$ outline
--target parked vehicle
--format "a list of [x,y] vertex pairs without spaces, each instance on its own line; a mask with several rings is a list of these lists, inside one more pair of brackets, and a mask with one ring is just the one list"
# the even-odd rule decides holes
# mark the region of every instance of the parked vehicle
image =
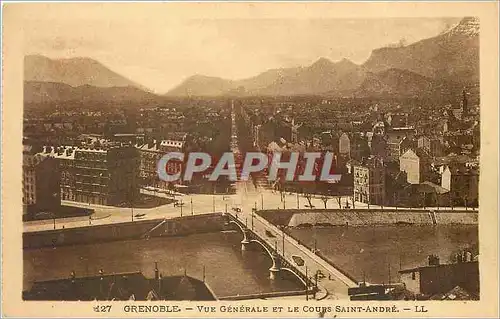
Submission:
[[277,237],[276,236],[272,234],[269,230],[266,230],[265,232],[266,236],[273,238]]
[[295,255],[292,255],[292,258],[295,263],[299,266],[303,266],[305,264],[304,260],[300,257]]

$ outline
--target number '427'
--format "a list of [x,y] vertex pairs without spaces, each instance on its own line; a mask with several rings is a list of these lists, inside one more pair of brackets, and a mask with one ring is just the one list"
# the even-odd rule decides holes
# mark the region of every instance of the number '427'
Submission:
[[98,305],[93,307],[94,312],[110,312],[111,308],[111,305]]

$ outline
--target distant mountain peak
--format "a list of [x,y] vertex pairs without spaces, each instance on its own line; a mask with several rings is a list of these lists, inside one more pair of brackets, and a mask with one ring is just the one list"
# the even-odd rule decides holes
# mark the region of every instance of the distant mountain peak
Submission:
[[43,55],[39,54],[31,54],[29,55],[25,55],[24,59],[27,60],[33,59],[46,60],[51,60],[51,59]]
[[465,17],[457,24],[441,34],[406,45],[398,47],[389,47],[373,50],[369,58],[363,65],[368,71],[377,72],[392,68],[408,70],[427,77],[449,81],[459,81],[467,83],[477,83],[479,79],[479,22],[477,18],[471,17]]
[[230,90],[234,89],[233,81],[224,79],[217,77],[203,75],[199,74],[196,74],[191,76],[186,79],[180,84],[174,88],[167,92],[167,95],[174,96],[217,96],[222,94]]
[[335,63],[336,65],[347,66],[359,66],[350,60],[346,58],[342,58],[342,59],[338,61]]
[[353,63],[352,61],[347,58],[343,57],[345,58],[343,58],[336,63]]
[[479,31],[480,27],[479,19],[476,17],[464,17],[460,22],[444,34],[449,35],[458,35],[475,36],[479,35],[480,29]]
[[113,87],[137,87],[148,92],[148,89],[111,70],[99,61],[88,57],[76,57],[56,59],[52,59],[42,55],[37,54],[35,55],[26,55],[24,59],[24,81],[65,83],[73,87],[87,85],[106,88]]
[[321,57],[315,62],[310,66],[313,67],[319,67],[317,68],[331,67],[333,64],[333,62],[327,58],[323,57]]

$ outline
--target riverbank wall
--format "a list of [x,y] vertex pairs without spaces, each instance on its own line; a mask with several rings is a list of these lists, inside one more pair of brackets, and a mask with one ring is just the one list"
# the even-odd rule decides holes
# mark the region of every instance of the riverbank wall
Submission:
[[470,210],[445,210],[435,211],[419,209],[421,210],[369,209],[352,209],[348,210],[332,209],[311,209],[309,210],[293,209],[287,210],[267,210],[259,211],[258,214],[270,222],[275,225],[291,227],[310,226],[359,226],[382,225],[440,225],[453,224],[478,225],[478,212]]
[[[282,297],[299,296],[305,295],[307,292],[306,290],[296,290],[292,291],[289,291],[261,293],[245,295],[241,295],[229,296],[219,298],[219,300],[224,301],[229,301],[246,300],[257,299],[278,298]],[[310,292],[308,293],[312,295],[313,293]]]
[[221,214],[211,214],[180,217],[169,219],[163,219],[147,220],[101,225],[90,225],[85,227],[61,229],[53,230],[23,233],[23,248],[28,249],[44,247],[81,244],[88,244],[96,242],[113,241],[132,239],[146,239],[150,237],[173,236],[181,236],[196,233],[220,231],[224,229],[224,222]]

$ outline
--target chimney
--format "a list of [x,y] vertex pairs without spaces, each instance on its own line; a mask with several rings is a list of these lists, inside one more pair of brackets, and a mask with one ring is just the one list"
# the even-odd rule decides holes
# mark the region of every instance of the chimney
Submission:
[[431,266],[438,266],[440,264],[439,257],[436,255],[429,255],[428,258],[428,265]]
[[159,271],[157,266],[157,262],[155,262],[155,269],[154,271],[155,275],[155,279],[158,280],[159,278]]

